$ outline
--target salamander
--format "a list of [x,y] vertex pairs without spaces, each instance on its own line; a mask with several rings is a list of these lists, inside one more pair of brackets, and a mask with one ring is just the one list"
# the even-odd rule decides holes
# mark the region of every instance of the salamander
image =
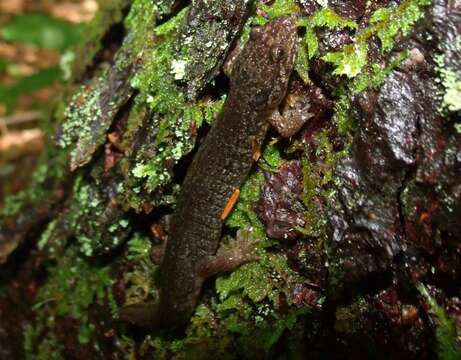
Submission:
[[156,305],[138,304],[127,306],[122,313],[123,319],[138,324],[156,327],[183,329],[188,323],[197,303],[204,280],[219,271],[227,270],[254,259],[251,255],[218,251],[224,219],[223,212],[232,196],[245,180],[257,159],[256,153],[262,146],[271,122],[286,137],[286,126],[280,124],[281,116],[278,109],[287,92],[288,82],[294,66],[297,43],[297,33],[294,17],[283,16],[251,31],[249,39],[233,63],[230,78],[230,92],[221,111],[193,159],[181,188],[176,209],[171,220],[170,231],[160,271],[160,299]]

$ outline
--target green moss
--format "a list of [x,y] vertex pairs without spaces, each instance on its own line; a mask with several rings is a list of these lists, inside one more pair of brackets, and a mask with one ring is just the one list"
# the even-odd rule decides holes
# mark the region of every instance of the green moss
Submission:
[[[282,153],[279,147],[276,143],[268,143],[265,147],[262,156],[262,160],[259,166],[265,170],[270,171],[274,171],[278,169],[282,164],[283,160],[282,159]],[[265,164],[266,166],[262,165]]]
[[[230,273],[219,275],[215,281],[216,295],[209,301],[198,305],[184,338],[172,338],[156,335],[147,336],[141,346],[141,353],[153,352],[155,358],[164,359],[174,357],[180,359],[198,359],[210,356],[214,356],[225,359],[232,359],[242,355],[246,358],[270,354],[274,346],[286,331],[290,332],[290,337],[294,339],[303,334],[300,320],[309,310],[305,308],[299,309],[291,303],[293,289],[295,284],[302,282],[302,278],[289,268],[286,256],[277,252],[273,253],[267,249],[275,244],[266,237],[263,226],[254,211],[255,202],[259,200],[260,187],[264,180],[263,171],[257,168],[241,188],[241,195],[233,211],[226,221],[226,225],[237,229],[238,239],[255,245],[255,252],[261,259],[242,266]],[[127,291],[129,303],[158,297],[152,283],[156,275],[156,268],[152,266],[149,257],[150,243],[147,238],[137,237],[129,242],[131,262],[136,264],[137,268],[124,278],[131,284]],[[275,171],[282,163],[282,155],[277,144],[269,144],[264,150],[262,157],[265,168],[269,171]],[[133,343],[126,339],[126,347],[134,347]]]
[[[106,133],[110,126],[116,113],[127,99],[130,94],[129,86],[122,84],[119,89],[111,89],[112,99],[107,99],[104,95],[112,85],[108,83],[108,79],[118,78],[122,81],[130,81],[137,64],[141,63],[150,56],[151,50],[154,45],[154,35],[153,28],[158,18],[164,15],[163,11],[167,11],[170,1],[159,1],[155,2],[143,0],[137,0],[132,6],[130,12],[125,21],[127,32],[121,47],[117,52],[112,67],[98,68],[99,76],[95,76],[91,84],[81,87],[71,100],[65,112],[61,135],[58,142],[61,147],[71,147],[71,168],[74,169],[88,163],[96,149],[106,141]],[[160,101],[164,101],[168,97],[164,96]]]
[[150,297],[156,298],[158,295],[157,290],[154,285],[154,279],[156,275],[157,266],[152,263],[151,257],[152,245],[149,238],[136,232],[128,242],[128,249],[127,260],[133,265],[129,272],[124,273],[123,277],[128,286],[125,292],[125,305],[145,302]]
[[333,74],[346,76],[352,78],[360,74],[367,63],[368,53],[368,43],[373,36],[377,36],[381,42],[381,49],[383,53],[387,52],[393,48],[395,39],[399,34],[404,35],[408,34],[412,27],[424,14],[424,7],[430,4],[430,0],[406,0],[397,6],[391,6],[387,8],[381,8],[375,11],[370,18],[370,25],[356,33],[351,44],[345,45],[341,51],[327,53],[321,58],[327,62],[333,63],[336,67]]
[[345,75],[351,78],[359,74],[367,63],[368,48],[366,43],[361,42],[361,43],[345,45],[341,52],[332,52],[325,54],[321,59],[327,62],[332,63],[337,67],[333,72],[333,74],[338,75]]
[[345,28],[356,29],[357,25],[354,21],[340,17],[332,10],[327,7],[316,12],[308,18],[303,17],[298,20],[298,26],[305,29],[305,35],[301,41],[297,57],[296,70],[305,83],[309,83],[309,78],[308,74],[309,68],[309,60],[313,58],[317,53],[319,45],[315,30],[319,28],[326,28],[331,30]]
[[405,60],[407,59],[409,54],[408,51],[402,51],[402,52],[393,57],[389,60],[387,64],[371,64],[368,69],[366,69],[353,79],[350,85],[351,90],[353,94],[358,94],[370,88],[374,89],[378,89],[383,83],[387,75],[389,74],[396,68]]
[[56,228],[57,223],[57,219],[55,219],[48,224],[45,230],[40,236],[40,238],[38,242],[37,241],[37,246],[39,250],[43,250],[47,244],[51,236],[55,230]]
[[[294,272],[290,271],[285,258],[283,255],[268,254],[264,249],[259,249],[257,253],[261,260],[242,266],[228,275],[218,277],[216,281],[216,290],[222,305],[222,311],[228,311],[234,306],[237,311],[240,305],[238,299],[246,298],[255,305],[264,303],[267,299],[269,303],[271,312],[278,309],[280,305],[280,293],[289,292],[289,283],[285,283],[285,279],[293,280],[298,279]],[[251,232],[242,230],[242,236],[246,236],[252,238]],[[246,240],[251,242],[256,240]],[[218,305],[218,310],[220,309],[220,305]]]
[[65,177],[66,175],[67,160],[66,153],[50,147],[45,150],[41,155],[38,163],[31,175],[31,180],[26,189],[15,194],[5,197],[3,208],[0,208],[0,217],[6,217],[15,216],[25,206],[34,204],[38,204],[45,200],[49,200],[51,195],[50,192],[50,183],[55,183]]
[[230,227],[235,228],[241,228],[245,229],[252,228],[255,239],[256,238],[260,241],[265,241],[264,228],[253,209],[255,204],[259,200],[260,192],[260,188],[264,180],[263,172],[257,172],[247,180],[244,186],[240,190],[240,195],[239,200],[231,213],[226,220],[225,224]]
[[339,133],[341,136],[345,136],[353,129],[354,125],[353,119],[350,113],[351,101],[349,96],[346,91],[343,91],[339,98],[335,103],[335,109],[333,117],[333,122],[335,123]]
[[29,324],[25,327],[24,338],[24,356],[26,360],[61,360],[65,358],[61,354],[64,349],[64,345],[59,343],[59,342],[54,336],[50,336],[44,339],[37,345],[36,345],[40,332],[35,328]]
[[333,149],[333,145],[330,141],[327,129],[315,135],[314,139],[316,144],[316,162],[312,163],[308,158],[302,158],[303,180],[303,187],[302,200],[306,210],[306,223],[304,228],[297,228],[298,231],[310,237],[318,238],[320,246],[319,251],[321,251],[322,243],[327,238],[326,229],[327,221],[325,211],[316,199],[321,199],[323,203],[328,204],[333,190],[333,170],[338,160],[347,155],[347,150],[338,151]]
[[36,313],[36,317],[33,323],[28,327],[25,339],[25,350],[29,357],[38,358],[60,358],[59,354],[63,348],[59,339],[61,334],[57,333],[57,322],[66,317],[77,322],[79,328],[78,333],[78,338],[81,344],[89,343],[93,336],[96,325],[92,323],[89,317],[89,306],[95,306],[110,309],[106,317],[116,317],[118,313],[118,308],[112,293],[113,282],[110,267],[91,264],[79,257],[76,247],[70,247],[59,259],[56,264],[49,264],[47,268],[49,275],[46,284],[41,287],[36,298],[36,303],[33,308]]
[[430,307],[430,311],[435,317],[437,321],[436,337],[438,358],[441,360],[455,360],[461,358],[461,345],[457,339],[461,331],[461,329],[457,328],[454,321],[447,315],[442,307],[438,305],[435,299],[431,297],[425,286],[420,282],[417,287],[417,288],[424,297]]
[[300,10],[298,4],[293,0],[275,0],[270,6],[262,2],[258,2],[258,9],[264,12],[266,16],[270,19],[274,19],[282,16],[289,15],[297,14]]
[[330,30],[334,30],[346,28],[353,30],[357,28],[357,24],[356,22],[339,16],[332,10],[328,8],[323,8],[308,18],[300,18],[297,22],[299,27],[305,28],[306,34],[303,40],[309,59],[313,58],[318,49],[318,40],[314,31],[318,28],[325,28]]
[[[143,69],[132,80],[131,85],[140,91],[140,95],[146,104],[157,117],[154,124],[158,131],[153,140],[157,148],[156,154],[152,157],[150,144],[148,144],[138,152],[136,162],[131,171],[133,176],[139,180],[129,185],[133,189],[140,188],[140,193],[153,191],[158,187],[171,182],[171,175],[169,169],[164,165],[172,161],[177,162],[183,155],[191,151],[194,145],[194,139],[192,135],[192,126],[200,127],[205,122],[210,123],[220,110],[224,101],[224,97],[217,100],[205,99],[195,103],[187,103],[183,90],[176,81],[187,64],[187,59],[178,58],[185,50],[181,48],[182,43],[178,37],[178,32],[190,8],[185,8],[175,16],[154,30],[158,40]],[[135,206],[136,196],[131,194]]]

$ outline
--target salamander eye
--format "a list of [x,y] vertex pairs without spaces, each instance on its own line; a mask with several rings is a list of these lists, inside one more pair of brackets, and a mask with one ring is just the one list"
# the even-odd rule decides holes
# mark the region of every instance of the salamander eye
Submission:
[[286,57],[286,53],[283,47],[278,46],[273,48],[272,48],[270,52],[271,59],[275,62],[278,62],[282,60]]

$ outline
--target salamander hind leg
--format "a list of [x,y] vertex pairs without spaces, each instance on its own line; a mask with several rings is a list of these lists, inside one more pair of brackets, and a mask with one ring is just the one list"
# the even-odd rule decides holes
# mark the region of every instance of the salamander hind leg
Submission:
[[255,247],[255,243],[249,243],[241,238],[237,234],[237,238],[227,243],[221,243],[216,255],[207,257],[197,265],[197,273],[204,279],[210,277],[222,272],[226,272],[234,270],[240,266],[247,263],[259,260],[260,258],[254,254]]

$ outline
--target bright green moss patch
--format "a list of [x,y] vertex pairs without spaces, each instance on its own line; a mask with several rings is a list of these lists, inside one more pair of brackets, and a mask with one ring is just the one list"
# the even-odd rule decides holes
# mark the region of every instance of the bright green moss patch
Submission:
[[390,59],[387,64],[383,64],[385,65],[375,63],[370,65],[369,68],[362,72],[352,80],[351,85],[351,89],[354,94],[360,93],[370,88],[377,89],[382,85],[387,75],[389,74],[396,68],[406,59],[408,58],[408,51],[403,51],[396,56]]
[[258,9],[265,13],[266,16],[270,19],[274,19],[283,16],[287,15],[291,15],[299,13],[300,9],[296,2],[292,0],[276,0],[270,5],[265,4],[261,2],[258,5]]
[[[279,255],[271,255],[266,253],[258,252],[262,259],[256,262],[244,265],[231,273],[230,275],[223,277],[219,277],[216,282],[216,289],[220,300],[224,303],[224,307],[228,309],[229,303],[234,303],[236,299],[230,299],[237,294],[239,298],[243,296],[248,298],[252,303],[259,303],[266,299],[275,307],[279,306],[279,298],[278,294],[281,290],[278,286],[281,279],[281,273],[287,271],[288,267],[283,256]],[[246,235],[251,237],[251,234]]]
[[336,67],[332,74],[341,75],[345,75],[350,78],[357,76],[367,64],[368,52],[368,43],[373,36],[377,36],[381,42],[381,48],[382,52],[387,52],[393,48],[397,35],[407,35],[412,27],[424,14],[424,7],[430,4],[430,0],[406,0],[397,6],[391,6],[387,8],[381,8],[375,11],[370,18],[370,25],[366,28],[360,31],[354,36],[352,44],[345,45],[341,51],[328,53],[321,58],[327,62],[333,63]]
[[241,189],[239,200],[231,213],[226,220],[225,224],[230,227],[235,228],[240,228],[245,229],[252,228],[254,233],[254,237],[260,240],[265,240],[264,228],[253,209],[255,204],[259,200],[260,192],[260,187],[264,180],[263,172],[258,172],[249,178]]
[[359,74],[364,67],[367,63],[368,48],[366,43],[358,43],[356,44],[345,45],[341,52],[332,52],[325,54],[322,58],[325,62],[333,63],[337,68],[332,72],[336,75],[345,75],[351,78]]
[[325,8],[318,11],[308,18],[300,18],[298,21],[298,26],[304,28],[306,32],[300,44],[296,66],[296,70],[305,83],[309,82],[309,78],[308,74],[309,68],[309,60],[313,58],[317,53],[319,44],[315,31],[318,28],[326,28],[331,30],[344,28],[355,29],[357,28],[357,24],[351,20],[342,18],[339,16],[332,10],[328,8]]

